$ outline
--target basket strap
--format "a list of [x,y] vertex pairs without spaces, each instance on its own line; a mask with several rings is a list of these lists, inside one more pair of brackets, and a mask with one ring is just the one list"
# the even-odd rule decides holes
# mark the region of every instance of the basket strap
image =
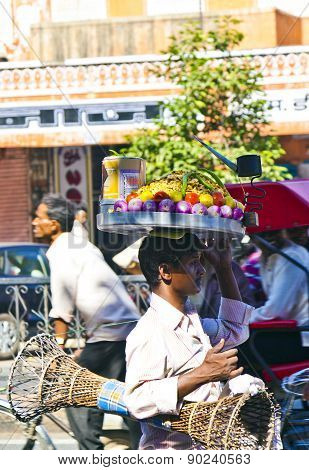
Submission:
[[54,361],[60,357],[63,357],[64,355],[63,351],[61,350],[60,349],[61,352],[53,356],[48,362],[44,369],[44,370],[41,375],[38,390],[38,400],[41,405],[43,405],[42,397],[43,383],[45,379],[45,376],[49,368]]
[[224,450],[227,450],[228,440],[230,430],[233,424],[234,419],[239,410],[243,405],[245,401],[247,401],[250,396],[249,394],[243,394],[241,398],[238,401],[230,417],[229,421],[225,434],[224,441],[223,439],[224,446]]
[[75,386],[75,382],[79,375],[87,369],[85,368],[81,368],[76,371],[75,372],[72,377],[71,384],[70,386],[68,399],[69,399],[71,405],[74,405],[73,398],[72,399],[74,384]]
[[192,410],[189,417],[188,428],[188,433],[192,439],[191,432],[191,427],[193,418],[196,410],[199,404],[199,402],[196,402],[192,408]]
[[220,400],[219,399],[215,407],[212,412],[208,427],[207,434],[207,445],[209,448],[210,433],[211,435],[212,427],[213,423],[216,416],[217,411],[221,405],[225,400],[227,398],[224,398]]

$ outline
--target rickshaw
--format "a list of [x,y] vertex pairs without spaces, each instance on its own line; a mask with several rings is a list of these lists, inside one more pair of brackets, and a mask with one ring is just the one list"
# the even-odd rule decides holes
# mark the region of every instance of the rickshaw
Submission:
[[[248,341],[248,345],[253,358],[263,379],[274,392],[277,398],[281,402],[283,414],[282,427],[282,435],[284,447],[288,449],[309,449],[309,412],[308,403],[302,396],[302,390],[305,384],[309,382],[309,305],[308,307],[308,321],[306,325],[299,326],[295,320],[282,320],[278,311],[278,317],[272,320],[252,323],[250,327],[250,337]],[[257,212],[259,220],[257,226],[248,227],[246,233],[253,238],[258,237],[260,232],[298,227],[309,227],[309,179],[275,182],[261,182],[253,184],[239,184],[229,185],[228,188],[233,197],[240,199],[245,196],[248,203],[247,208]],[[263,335],[280,338],[287,334],[297,334],[304,349],[304,360],[298,361],[290,361],[282,363],[267,363],[262,352],[257,346],[258,339]],[[306,273],[308,290],[309,293],[309,272],[307,268],[294,260],[288,259]],[[295,398],[302,398],[299,410],[295,410]],[[260,236],[259,241],[264,241]],[[271,245],[266,245],[271,250]],[[277,248],[274,252],[280,252]],[[281,252],[281,256],[286,256]]]

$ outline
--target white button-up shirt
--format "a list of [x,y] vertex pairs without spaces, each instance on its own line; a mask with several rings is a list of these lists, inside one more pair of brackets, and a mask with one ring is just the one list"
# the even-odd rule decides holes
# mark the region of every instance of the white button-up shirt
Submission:
[[124,286],[118,277],[105,261],[101,251],[87,240],[77,236],[73,233],[63,233],[56,239],[47,252],[50,265],[51,275],[52,310],[50,312],[50,318],[60,318],[67,322],[72,320],[74,309],[78,309],[82,318],[85,322],[88,340],[88,344],[100,341],[118,341],[125,340],[130,331],[135,327],[137,321],[140,317],[135,305],[129,296]]
[[[296,320],[299,325],[309,324],[309,311],[308,282],[304,271],[290,262],[279,254],[272,254],[265,260],[261,258],[260,272],[263,288],[268,298],[264,306],[258,308],[252,313],[251,322],[270,320],[278,317],[287,320]],[[289,245],[283,248],[282,251],[300,263],[309,270],[309,253],[305,248],[290,241]]]
[[[127,368],[125,401],[130,413],[138,419],[144,419],[159,414],[178,414],[183,402],[178,400],[178,376],[183,374],[201,365],[209,349],[223,338],[225,339],[225,349],[229,349],[246,341],[249,336],[249,318],[253,308],[239,301],[222,299],[219,315],[218,319],[200,319],[192,304],[188,301],[186,305],[186,314],[182,313],[161,297],[153,293],[150,307],[127,338],[126,354]],[[192,440],[184,434],[157,429],[142,422],[143,434],[140,443],[140,449],[156,449],[160,448],[189,449],[193,446]],[[190,401],[215,401],[219,398],[222,388],[221,382],[213,382],[201,386],[186,396],[183,400]]]

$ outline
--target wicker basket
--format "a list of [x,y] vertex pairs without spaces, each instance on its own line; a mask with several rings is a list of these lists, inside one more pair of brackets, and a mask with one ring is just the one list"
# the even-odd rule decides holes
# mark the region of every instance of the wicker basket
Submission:
[[[86,369],[82,368],[63,352],[53,337],[43,334],[29,340],[14,362],[9,379],[9,401],[14,414],[20,421],[27,422],[40,415],[67,407],[76,407],[83,406],[90,407],[97,406],[99,398],[102,398],[102,387],[106,390],[115,386],[117,391],[118,408],[109,407],[108,411],[123,408],[128,415],[123,399],[125,385],[120,382],[110,380],[92,373]],[[195,441],[199,442],[204,448],[217,450],[224,449],[230,450],[249,449],[270,449],[274,433],[275,420],[278,414],[278,409],[271,394],[264,390],[252,397],[248,394],[241,394],[231,397],[226,397],[212,403],[199,402],[193,403],[186,402],[181,409],[179,416],[158,416],[145,421],[151,425],[157,426],[166,430],[173,430],[187,434]],[[107,404],[111,403],[110,395],[106,395],[104,400]]]
[[221,450],[250,449],[270,449],[274,435],[274,424],[278,411],[272,396],[267,391],[263,391],[252,397],[248,394],[241,394],[231,397],[226,397],[218,401],[211,403],[200,402],[196,403],[186,403],[182,408],[178,417],[171,420],[171,429],[189,434],[192,439],[201,442],[206,449]]

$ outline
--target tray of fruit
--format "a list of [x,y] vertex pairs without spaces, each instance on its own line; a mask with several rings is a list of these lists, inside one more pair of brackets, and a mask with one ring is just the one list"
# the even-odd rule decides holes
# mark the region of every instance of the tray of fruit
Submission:
[[238,201],[232,198],[225,186],[217,176],[212,171],[194,172],[175,171],[168,175],[139,188],[136,192],[129,194],[127,198],[121,197],[106,211],[106,204],[101,203],[101,212],[97,217],[97,225],[99,230],[124,234],[128,234],[133,231],[137,231],[141,234],[146,234],[153,230],[162,229],[183,229],[193,231],[201,234],[207,231],[223,232],[233,234],[239,237],[244,235],[244,229],[242,221],[244,214],[244,206]]

